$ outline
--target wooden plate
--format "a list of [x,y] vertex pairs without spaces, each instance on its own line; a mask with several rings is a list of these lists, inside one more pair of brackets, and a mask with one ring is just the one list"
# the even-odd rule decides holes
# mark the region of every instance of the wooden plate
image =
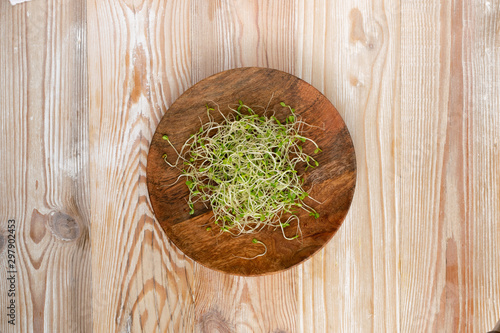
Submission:
[[[189,89],[173,103],[160,122],[152,140],[148,157],[147,172],[147,181],[150,198],[156,216],[161,226],[173,243],[190,258],[210,268],[227,273],[247,276],[264,274],[284,270],[302,262],[319,250],[331,239],[345,218],[353,197],[356,179],[356,164],[353,144],[347,128],[338,112],[326,97],[308,83],[292,75],[277,70],[250,67],[234,69],[216,74],[201,81]],[[305,173],[304,189],[314,198],[322,203],[318,204],[306,198],[306,202],[316,209],[320,215],[319,219],[308,216],[307,212],[298,212],[302,237],[292,241],[284,239],[280,230],[265,229],[258,234],[234,237],[227,233],[219,234],[214,227],[211,231],[205,231],[213,212],[202,205],[195,207],[195,213],[190,215],[187,203],[188,189],[184,179],[170,186],[180,174],[179,170],[168,167],[162,158],[163,153],[168,153],[170,163],[174,161],[175,153],[162,136],[166,133],[173,145],[179,149],[191,134],[195,133],[207,119],[205,104],[210,101],[217,103],[223,113],[229,114],[228,105],[235,105],[240,100],[253,107],[258,114],[269,104],[268,112],[274,110],[278,116],[284,118],[286,109],[278,105],[282,101],[292,106],[305,122],[321,128],[308,131],[305,135],[315,140],[324,152],[314,155],[320,166]],[[261,244],[252,244],[252,238],[257,238],[267,245],[268,253],[251,261],[235,257],[252,257],[264,251]],[[306,143],[303,150],[311,155],[314,148]],[[290,236],[294,236],[296,225],[287,228]],[[221,116],[215,120],[221,121]]]

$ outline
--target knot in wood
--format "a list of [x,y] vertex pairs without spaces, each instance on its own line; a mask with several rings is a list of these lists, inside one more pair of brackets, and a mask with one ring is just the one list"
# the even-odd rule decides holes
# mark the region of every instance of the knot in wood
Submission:
[[77,239],[81,233],[79,225],[75,219],[69,215],[61,212],[52,212],[49,217],[49,227],[52,232],[56,237],[67,241],[71,241]]
[[235,327],[228,321],[223,317],[220,311],[212,309],[206,312],[201,316],[199,324],[200,324],[200,331],[204,333],[214,332],[227,333],[235,331]]

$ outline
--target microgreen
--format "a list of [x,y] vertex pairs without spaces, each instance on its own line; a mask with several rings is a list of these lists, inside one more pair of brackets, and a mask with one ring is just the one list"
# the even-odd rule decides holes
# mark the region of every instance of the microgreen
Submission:
[[[165,134],[163,138],[175,149],[178,157],[176,162],[172,164],[167,161],[165,153],[162,157],[169,166],[176,167],[182,171],[180,177],[186,177],[186,185],[190,191],[188,200],[189,214],[195,214],[195,204],[199,202],[211,207],[214,215],[213,222],[221,232],[228,232],[234,235],[255,233],[267,226],[281,229],[284,237],[288,239],[298,238],[300,233],[299,220],[293,208],[303,209],[315,218],[319,218],[319,213],[303,201],[310,195],[303,189],[304,177],[297,172],[297,167],[312,168],[319,165],[318,161],[305,152],[302,146],[307,140],[315,147],[314,154],[322,152],[315,142],[304,135],[304,126],[310,126],[303,121],[293,108],[283,102],[279,103],[282,107],[288,108],[291,114],[281,121],[274,115],[257,115],[254,108],[249,107],[239,100],[235,109],[228,115],[221,114],[225,121],[217,123],[212,115],[213,107],[206,105],[208,120],[184,144],[179,153]],[[292,237],[287,237],[284,232],[284,228],[289,227],[293,221],[297,222],[296,234]],[[266,245],[254,238],[251,242]]]

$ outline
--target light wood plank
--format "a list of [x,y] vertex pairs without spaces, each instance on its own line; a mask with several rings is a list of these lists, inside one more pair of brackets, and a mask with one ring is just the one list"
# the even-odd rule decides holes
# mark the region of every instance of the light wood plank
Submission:
[[[441,292],[444,285],[443,234],[443,223],[439,223],[438,191],[436,189],[442,181],[442,172],[436,173],[436,169],[441,170],[443,165],[446,123],[448,118],[447,103],[449,96],[449,54],[450,50],[449,31],[449,5],[444,2],[442,12],[437,1],[421,1],[402,4],[402,37],[401,58],[402,70],[401,95],[405,96],[401,105],[401,164],[402,190],[401,209],[403,218],[401,222],[401,327],[403,331],[428,331],[437,329],[437,317],[440,295],[436,295],[438,285]],[[440,38],[443,44],[440,49]]]
[[398,289],[399,279],[397,267],[397,258],[399,253],[398,232],[398,197],[399,189],[397,163],[399,136],[399,38],[400,22],[398,1],[298,1],[298,13],[296,55],[296,74],[320,89],[335,105],[346,122],[354,141],[358,169],[356,191],[351,210],[338,233],[320,254],[299,268],[299,307],[298,330],[302,332],[384,332],[396,332],[399,327]]
[[98,332],[130,331],[189,332],[193,329],[194,303],[192,287],[193,275],[192,263],[171,245],[155,221],[148,198],[146,183],[146,164],[149,142],[161,117],[171,102],[190,85],[190,1],[99,1],[89,0],[87,4],[88,11],[90,126],[90,161],[92,206],[92,251],[94,330]]
[[195,332],[295,332],[296,303],[295,268],[282,273],[259,277],[237,277],[213,271],[196,264],[195,292],[196,305]]
[[401,330],[408,331],[482,332],[490,330],[500,316],[498,303],[500,274],[499,269],[498,227],[499,215],[499,155],[496,145],[499,135],[498,92],[498,46],[496,42],[499,2],[489,2],[485,4],[456,0],[447,2],[427,1],[405,2],[402,6],[402,78],[401,171],[402,175],[401,208]]
[[[193,84],[212,74],[231,68],[249,66],[271,67],[293,73],[295,10],[294,1],[252,1],[248,0],[232,1],[226,0],[208,1],[194,0],[192,11],[192,61],[193,65],[192,78]],[[202,332],[249,332],[296,332],[296,268],[286,272],[262,277],[247,278],[225,275],[195,264],[195,297],[196,301],[195,318],[196,330]]]
[[242,0],[235,1],[221,0],[208,1],[198,0],[192,0],[192,34],[193,40],[192,55],[193,69],[192,74],[193,84],[204,78],[221,71],[233,68],[249,66],[256,66],[273,68],[292,73],[294,64],[294,33],[295,25],[294,2],[282,0],[274,1],[260,0],[256,1]]
[[[455,220],[448,228],[448,240],[455,237],[457,245],[457,261],[458,275],[463,275],[463,280],[458,276],[458,299],[461,300],[460,313],[450,320],[460,321],[464,330],[478,332],[491,330],[500,317],[500,118],[500,42],[500,0],[483,2],[453,1],[452,13],[463,10],[461,19],[462,35],[457,31],[457,39],[463,38],[461,45],[457,42],[456,49],[452,47],[452,59],[456,59],[458,52],[462,52],[462,64],[456,64],[463,68],[463,117],[462,122],[464,137],[461,142],[464,150],[464,159],[456,161],[465,166],[463,191],[466,196],[465,221]],[[452,82],[450,90],[461,89]],[[448,245],[447,252],[453,254]],[[453,65],[450,71],[455,72]],[[452,30],[454,20],[452,15]],[[449,270],[447,264],[447,279]]]
[[[29,3],[13,7],[6,1],[0,1],[0,126],[1,130],[0,187],[0,280],[1,332],[89,332],[92,326],[91,301],[90,243],[89,238],[90,216],[88,178],[88,114],[86,82],[86,43],[85,6],[81,2],[66,0],[50,0]],[[15,327],[7,322],[6,309],[8,303],[6,272],[7,265],[6,236],[7,219],[16,219],[16,285],[15,289],[16,315]]]

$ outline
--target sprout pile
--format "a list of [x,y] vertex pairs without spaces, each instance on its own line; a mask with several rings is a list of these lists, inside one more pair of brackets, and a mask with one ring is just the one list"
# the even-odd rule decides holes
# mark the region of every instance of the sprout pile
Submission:
[[[185,177],[185,182],[190,191],[188,201],[190,214],[194,214],[194,206],[198,201],[212,208],[214,225],[206,227],[209,232],[214,227],[237,236],[243,234],[255,233],[266,227],[280,228],[284,237],[291,240],[300,236],[299,219],[296,214],[296,209],[303,209],[315,218],[319,217],[317,211],[303,201],[310,195],[302,187],[304,181],[297,171],[299,164],[306,170],[318,166],[317,160],[302,150],[302,146],[307,140],[313,144],[315,154],[322,151],[315,142],[304,135],[304,126],[310,126],[302,120],[292,107],[281,102],[281,106],[288,109],[289,114],[283,121],[279,121],[274,114],[267,115],[267,110],[260,116],[250,107],[239,101],[231,110],[230,115],[224,115],[215,104],[216,110],[207,104],[208,122],[204,123],[195,134],[191,135],[179,151],[171,144],[167,135],[163,135],[163,139],[168,141],[177,154],[177,160],[173,163],[168,162],[166,153],[162,157],[168,165],[182,171],[178,179]],[[293,236],[286,236],[285,229],[294,221],[298,222]],[[217,124],[212,114],[219,111],[224,120]],[[252,243],[261,243],[254,238]]]

